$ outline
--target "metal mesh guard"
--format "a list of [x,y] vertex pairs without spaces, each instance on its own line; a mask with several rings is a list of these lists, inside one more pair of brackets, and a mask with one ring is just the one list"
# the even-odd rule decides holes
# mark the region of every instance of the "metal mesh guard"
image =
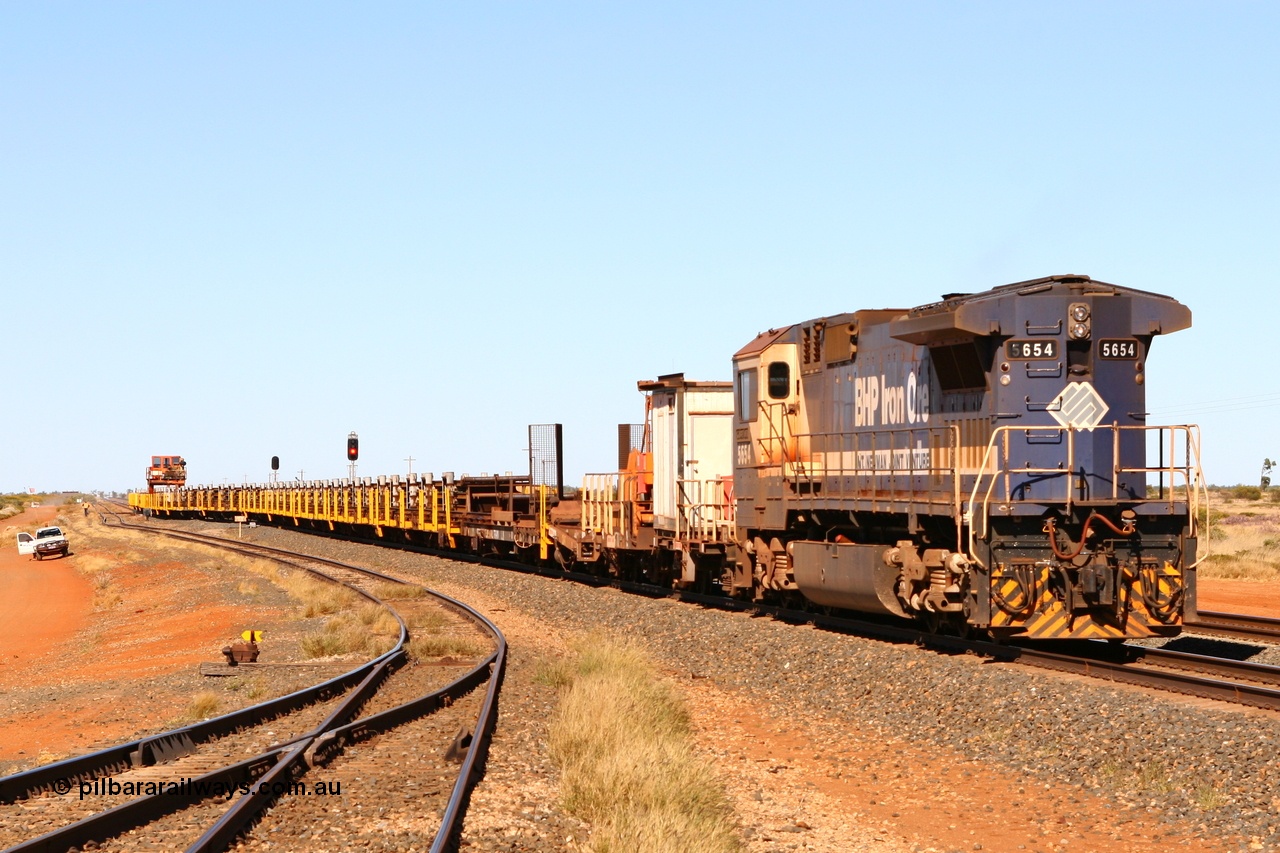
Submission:
[[563,496],[562,424],[557,424],[529,425],[530,480],[535,485],[544,485],[550,487],[559,495]]

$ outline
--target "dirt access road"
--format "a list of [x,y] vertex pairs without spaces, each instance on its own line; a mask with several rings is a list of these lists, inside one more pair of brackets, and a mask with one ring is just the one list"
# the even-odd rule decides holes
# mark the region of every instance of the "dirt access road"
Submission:
[[17,555],[15,536],[18,531],[33,532],[36,528],[49,525],[57,515],[58,507],[42,506],[5,520],[6,536],[5,547],[0,548],[0,685],[21,684],[42,669],[46,660],[56,648],[69,641],[88,625],[92,611],[93,591],[89,579],[77,571],[75,557],[38,561],[28,555]]

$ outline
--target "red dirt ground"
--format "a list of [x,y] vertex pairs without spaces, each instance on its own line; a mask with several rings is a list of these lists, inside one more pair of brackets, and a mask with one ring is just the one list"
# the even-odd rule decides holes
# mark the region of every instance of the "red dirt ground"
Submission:
[[[138,695],[138,679],[197,666],[239,630],[243,613],[229,605],[176,606],[172,566],[119,566],[112,570],[114,588],[124,600],[109,613],[94,613],[94,586],[76,568],[74,536],[70,558],[38,562],[18,554],[12,544],[0,549],[0,688],[101,684],[52,707],[0,719],[0,760],[69,754],[85,750],[91,742],[114,742],[141,728],[160,728],[188,696]],[[1190,853],[1212,849],[1201,842],[1169,834],[1169,828],[1139,814],[1113,811],[1109,803],[1077,790],[1039,788],[955,757],[889,744],[869,753],[846,749],[820,750],[802,734],[764,719],[713,688],[693,688],[704,700],[693,707],[729,711],[705,722],[716,731],[727,758],[750,762],[767,762],[797,776],[848,810],[885,827],[886,834],[971,850],[977,837],[988,852],[1052,848],[1059,839],[1071,839],[1061,849],[1132,852],[1136,836],[1163,850],[1173,845]],[[1205,581],[1200,584],[1199,608],[1280,616],[1280,585],[1237,581]],[[56,516],[56,507],[42,507],[3,522],[11,531],[32,530]],[[858,770],[868,764],[879,768],[879,782],[869,782]],[[103,630],[110,630],[111,644],[100,643]],[[912,767],[911,772],[895,772],[894,766]],[[1113,837],[1119,827],[1124,840]]]
[[[180,591],[172,582],[177,564],[146,566],[118,565],[111,568],[111,589],[121,601],[106,611],[94,611],[94,585],[77,568],[77,540],[72,534],[70,557],[40,561],[17,554],[14,543],[0,549],[0,689],[30,688],[73,689],[46,708],[0,717],[0,760],[28,759],[34,755],[58,756],[83,750],[89,743],[119,741],[140,730],[162,728],[186,708],[192,693],[158,692],[142,680],[197,667],[201,661],[218,661],[218,649],[239,632],[245,617],[244,610],[207,598],[196,608],[189,604],[192,586],[201,584],[201,577],[187,573]],[[4,521],[10,535],[49,523],[57,514],[57,507],[41,507]]]
[[1132,853],[1136,850],[1178,850],[1187,853],[1211,853],[1227,849],[1222,842],[1193,839],[1189,825],[1181,831],[1137,810],[1119,809],[1110,800],[1067,785],[1049,785],[1011,771],[968,760],[948,749],[900,742],[867,744],[868,738],[850,737],[838,742],[812,734],[804,724],[764,718],[743,703],[712,686],[685,684],[697,726],[713,734],[728,766],[763,766],[771,773],[786,774],[795,783],[821,793],[830,805],[827,816],[860,815],[860,823],[878,828],[876,839],[898,839],[915,849],[954,851],[982,850],[988,853],[1021,853],[1025,851],[1057,851],[1061,853]]
[[[29,683],[33,674],[43,669],[42,662],[87,625],[92,608],[93,593],[89,580],[76,571],[74,557],[37,562],[32,556],[18,555],[12,538],[0,552],[0,601],[3,605],[4,618],[0,620],[0,687]],[[57,514],[57,507],[39,507],[7,520],[5,526],[14,528],[9,535],[25,530],[30,532],[49,523]]]
[[1276,618],[1280,616],[1280,583],[1264,583],[1240,580],[1201,580],[1198,585],[1197,598],[1198,609],[1205,611],[1218,611]]

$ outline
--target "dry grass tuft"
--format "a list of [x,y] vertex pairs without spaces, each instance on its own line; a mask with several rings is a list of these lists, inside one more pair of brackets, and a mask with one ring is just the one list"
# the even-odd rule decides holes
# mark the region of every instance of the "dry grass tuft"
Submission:
[[472,657],[482,655],[486,649],[472,638],[443,634],[430,634],[421,636],[414,636],[406,647],[409,657],[416,660],[449,656],[460,657]]
[[221,704],[220,697],[213,691],[204,691],[195,695],[185,711],[182,719],[186,722],[196,722],[216,716],[220,710]]
[[113,557],[104,556],[100,553],[78,553],[77,568],[83,573],[91,576],[107,570],[120,562]]
[[358,600],[356,594],[346,588],[317,580],[301,572],[294,572],[281,578],[279,582],[288,594],[299,601],[304,618],[330,614],[349,608]]
[[1211,579],[1229,579],[1268,582],[1280,581],[1280,506],[1270,501],[1230,496],[1233,490],[1221,490],[1211,495],[1212,510],[1208,514],[1209,535],[1206,543],[1202,535],[1201,550],[1209,552],[1200,565],[1200,577]]
[[427,595],[427,590],[420,586],[407,583],[379,582],[372,586],[371,593],[378,598],[386,600],[400,600],[421,598]]
[[102,611],[110,609],[120,603],[123,599],[121,594],[116,590],[112,588],[113,578],[109,572],[104,569],[92,576],[92,583],[94,587],[93,607],[95,611]]
[[1207,784],[1203,784],[1196,788],[1193,794],[1193,800],[1202,811],[1211,811],[1221,808],[1230,802],[1229,798],[1214,786]]
[[392,613],[384,606],[370,602],[365,602],[359,606],[355,613],[360,622],[381,633],[399,633],[399,624]]
[[573,659],[543,666],[540,678],[561,688],[561,700],[551,724],[550,749],[561,770],[564,807],[593,826],[592,848],[601,851],[643,850],[676,853],[709,853],[741,849],[727,797],[711,770],[695,756],[689,716],[675,689],[660,678],[638,648],[595,637],[580,645]]
[[[484,655],[489,647],[466,629],[462,629],[457,621],[438,610],[434,609],[408,615],[407,620],[411,638],[407,651],[412,659],[440,658],[445,656],[470,657]],[[466,633],[453,633],[461,629]]]
[[304,637],[301,642],[302,651],[310,658],[325,657],[356,653],[375,657],[391,649],[399,635],[399,625],[391,615],[380,606],[369,604],[373,611],[370,621],[366,622],[364,607],[357,613],[342,613],[330,618],[322,630]]
[[262,677],[256,675],[248,682],[245,695],[250,700],[256,702],[266,698],[269,692],[267,684]]
[[419,613],[411,614],[407,619],[410,630],[425,633],[439,633],[451,625],[451,620],[439,610],[429,610]]

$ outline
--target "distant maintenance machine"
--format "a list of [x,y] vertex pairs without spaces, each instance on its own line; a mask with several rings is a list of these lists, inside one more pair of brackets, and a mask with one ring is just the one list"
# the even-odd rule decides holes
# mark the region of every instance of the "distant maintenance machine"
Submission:
[[146,472],[146,480],[148,487],[148,493],[155,493],[158,487],[165,489],[183,487],[186,482],[186,463],[183,457],[175,455],[157,455],[151,457],[151,463]]

